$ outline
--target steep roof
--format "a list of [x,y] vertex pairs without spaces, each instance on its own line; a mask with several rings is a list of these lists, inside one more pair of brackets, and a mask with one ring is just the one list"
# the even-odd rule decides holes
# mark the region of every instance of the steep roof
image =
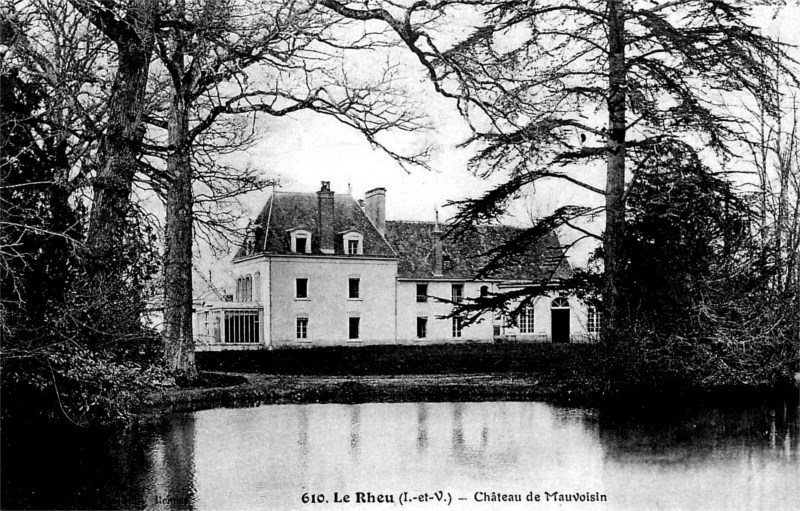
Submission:
[[[480,226],[459,236],[448,235],[441,240],[444,258],[442,279],[473,279],[490,259],[488,251],[505,243],[522,233],[522,229],[504,226]],[[386,238],[399,256],[398,270],[400,278],[429,279],[434,277],[433,270],[434,222],[387,221]],[[571,267],[561,255],[562,250],[556,234],[551,233],[531,246],[511,262],[486,277],[511,281],[541,281],[568,277],[571,273]]]
[[[237,253],[234,260],[250,255],[262,253],[279,254],[291,254],[289,229],[303,229],[311,232],[311,254],[322,254],[320,247],[320,234],[317,221],[318,213],[318,197],[316,193],[274,192],[258,216],[245,244]],[[396,257],[389,245],[353,198],[347,194],[334,194],[333,232],[337,234],[334,246],[335,254],[344,254],[342,239],[342,233],[352,229],[363,235],[363,257]],[[245,249],[247,245],[252,246],[250,250]],[[267,237],[265,245],[265,232]]]

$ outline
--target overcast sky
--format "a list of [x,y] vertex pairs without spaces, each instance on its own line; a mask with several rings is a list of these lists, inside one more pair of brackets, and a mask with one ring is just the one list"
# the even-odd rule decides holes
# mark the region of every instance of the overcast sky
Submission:
[[[363,198],[365,191],[375,187],[386,187],[387,219],[432,220],[435,208],[439,208],[444,219],[451,216],[454,211],[441,208],[447,201],[476,196],[502,179],[502,175],[489,182],[470,175],[465,166],[470,152],[454,147],[469,135],[469,130],[455,110],[455,102],[438,97],[424,78],[420,66],[408,70],[409,93],[422,102],[433,124],[433,128],[411,140],[383,140],[394,149],[410,148],[415,144],[430,144],[435,148],[430,161],[431,171],[419,168],[407,171],[382,152],[371,147],[361,134],[343,127],[334,120],[310,113],[300,113],[282,118],[270,118],[259,123],[262,136],[260,141],[245,153],[235,155],[234,165],[250,165],[262,171],[265,177],[279,178],[282,191],[312,192],[319,189],[321,181],[330,181],[333,191],[346,194],[349,186],[355,199]],[[564,183],[539,187],[535,197],[526,199],[515,205],[505,222],[516,225],[530,224],[529,211],[538,214],[546,213],[565,199],[582,198],[582,191]],[[800,43],[800,9],[795,1],[792,6],[784,7],[781,16],[773,18],[773,9],[763,9],[754,22],[785,42]],[[260,210],[270,193],[266,191],[246,197],[247,216],[252,219]],[[591,246],[586,244],[571,254],[572,264],[583,265]],[[213,266],[222,269],[225,264],[214,263],[206,256],[199,262],[201,267]],[[570,233],[560,233],[563,242],[569,240]]]

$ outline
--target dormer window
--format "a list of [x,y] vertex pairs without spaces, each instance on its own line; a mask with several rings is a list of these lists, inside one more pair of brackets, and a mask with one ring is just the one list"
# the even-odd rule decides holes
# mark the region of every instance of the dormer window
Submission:
[[289,231],[290,237],[291,251],[295,253],[311,253],[311,232],[301,229],[293,229]]
[[350,255],[363,255],[363,235],[359,232],[352,230],[342,232],[343,240],[343,253]]

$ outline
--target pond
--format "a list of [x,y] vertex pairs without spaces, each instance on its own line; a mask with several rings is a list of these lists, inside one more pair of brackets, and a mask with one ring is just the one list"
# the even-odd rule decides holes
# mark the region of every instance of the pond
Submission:
[[175,413],[156,423],[113,434],[31,434],[31,441],[3,445],[3,508],[46,508],[264,510],[388,509],[402,505],[414,509],[520,510],[525,509],[800,509],[800,447],[797,405],[782,404],[744,409],[709,409],[634,416],[532,402],[475,402],[275,405]]

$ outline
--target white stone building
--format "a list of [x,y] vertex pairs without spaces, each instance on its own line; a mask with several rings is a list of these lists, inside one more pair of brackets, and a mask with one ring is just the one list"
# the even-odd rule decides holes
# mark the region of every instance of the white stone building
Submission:
[[[599,328],[599,316],[573,297],[560,295],[557,289],[559,280],[571,274],[555,235],[551,235],[521,256],[516,263],[481,279],[474,278],[486,260],[487,251],[520,231],[509,227],[484,227],[458,238],[446,237],[437,222],[386,221],[385,188],[370,190],[361,205],[349,195],[335,194],[326,181],[317,193],[273,192],[232,262],[238,280],[234,302],[204,302],[195,313],[195,334],[198,351],[373,344],[412,344],[466,342],[573,342],[593,340]],[[457,301],[481,299],[494,293],[538,285],[540,295],[514,321],[486,312],[479,321],[466,325],[459,318],[448,317]]]

